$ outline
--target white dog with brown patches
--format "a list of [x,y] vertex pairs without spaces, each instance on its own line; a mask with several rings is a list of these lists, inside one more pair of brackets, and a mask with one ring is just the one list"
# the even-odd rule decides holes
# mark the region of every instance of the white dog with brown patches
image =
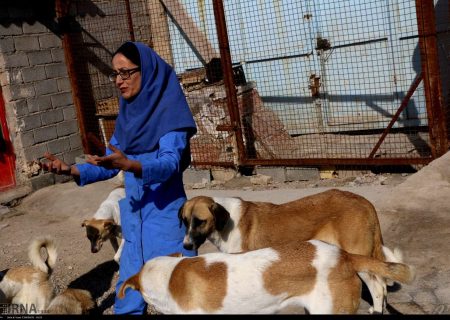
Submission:
[[[13,304],[25,308],[25,313],[39,313],[44,311],[47,307],[54,295],[53,287],[49,278],[56,263],[57,255],[56,245],[52,237],[41,237],[33,240],[30,245],[28,253],[32,266],[24,266],[16,267],[0,272],[0,288],[1,296],[7,301],[0,301],[1,302]],[[41,248],[46,249],[46,260],[41,255]]]
[[[334,189],[282,204],[246,201],[240,198],[227,198],[198,196],[186,201],[179,211],[179,217],[186,227],[186,233],[183,246],[187,249],[196,249],[208,238],[221,252],[232,253],[243,252],[267,247],[283,243],[295,243],[312,239],[318,239],[338,246],[349,253],[359,254],[385,261],[394,262],[401,262],[400,254],[394,254],[391,250],[384,246],[377,214],[374,207],[367,199],[350,192]],[[370,312],[382,313],[387,293],[385,279],[376,275],[361,272],[360,276],[366,284],[373,299],[373,307]]]
[[[104,242],[109,240],[115,252],[114,259],[118,264],[119,262],[124,243],[124,239],[122,238],[121,227],[120,210],[119,201],[125,197],[125,190],[123,187],[119,187],[112,190],[106,199],[102,202],[92,218],[84,220],[81,226],[86,228],[86,235],[91,243],[91,252],[96,253],[100,251]],[[120,241],[120,246],[118,242],[118,241]]]
[[350,254],[333,245],[317,240],[261,249],[237,254],[211,253],[193,257],[159,257],[149,260],[139,272],[124,282],[119,291],[118,297],[123,298],[126,288],[131,288],[140,291],[145,301],[164,314],[274,314],[288,307],[304,307],[310,314],[353,314],[357,312],[360,303],[361,281],[357,275],[362,272],[373,274],[404,283],[412,281],[414,275],[410,267],[404,264],[388,263],[361,255]]

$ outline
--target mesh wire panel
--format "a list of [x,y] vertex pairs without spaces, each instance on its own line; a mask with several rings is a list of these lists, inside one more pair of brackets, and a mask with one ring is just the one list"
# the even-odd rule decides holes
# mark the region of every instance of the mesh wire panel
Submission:
[[[243,64],[246,78],[252,82],[252,105],[246,104],[243,109],[243,127],[247,137],[253,137],[245,143],[254,145],[247,149],[249,157],[264,158],[365,158],[370,155],[380,136],[398,110],[408,91],[420,71],[417,25],[414,2],[408,1],[381,2],[353,1],[286,1],[240,2],[237,6],[230,5],[226,7],[227,21],[233,61]],[[420,84],[377,151],[374,157],[425,157],[430,155],[426,108],[422,84]]]
[[[295,1],[223,1],[228,38],[218,37],[214,7],[215,0],[132,0],[120,1],[71,1],[73,15],[79,30],[72,35],[74,41],[73,55],[77,70],[79,91],[85,116],[86,130],[105,143],[113,132],[118,92],[106,76],[111,72],[110,62],[112,53],[123,41],[133,39],[144,42],[154,48],[176,71],[198,127],[198,132],[192,139],[192,157],[195,165],[235,165],[240,158],[280,163],[301,159],[329,159],[331,164],[347,159],[395,159],[428,159],[432,156],[427,109],[422,76],[418,28],[415,2],[407,0],[385,1]],[[441,82],[445,109],[448,113],[449,90],[448,85],[449,62],[448,1],[436,1],[436,22],[440,68],[438,78]],[[231,54],[232,74],[224,74],[222,53],[225,45]],[[233,78],[236,90],[229,91],[225,85],[227,77]],[[230,112],[238,115],[239,127],[233,128]],[[240,142],[235,130],[242,132]],[[236,95],[235,101],[229,96],[230,92]]]

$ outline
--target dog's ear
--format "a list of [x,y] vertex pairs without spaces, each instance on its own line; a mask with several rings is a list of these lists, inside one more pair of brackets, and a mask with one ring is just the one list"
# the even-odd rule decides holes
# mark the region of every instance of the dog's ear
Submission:
[[86,225],[88,221],[89,220],[84,220],[81,225],[81,227],[86,227]]
[[183,204],[178,211],[179,227],[180,228],[182,227],[183,217],[184,204]]
[[229,220],[230,216],[229,212],[222,206],[218,203],[214,202],[209,208],[214,217],[216,230],[221,231]]

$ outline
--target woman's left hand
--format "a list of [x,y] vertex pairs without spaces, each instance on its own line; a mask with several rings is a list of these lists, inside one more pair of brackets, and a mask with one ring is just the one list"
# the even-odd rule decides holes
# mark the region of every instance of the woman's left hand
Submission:
[[128,171],[131,166],[130,161],[127,157],[122,151],[110,144],[109,144],[108,148],[114,152],[110,155],[101,157],[96,155],[89,155],[86,161],[91,164],[100,166],[104,167],[108,169],[118,169]]

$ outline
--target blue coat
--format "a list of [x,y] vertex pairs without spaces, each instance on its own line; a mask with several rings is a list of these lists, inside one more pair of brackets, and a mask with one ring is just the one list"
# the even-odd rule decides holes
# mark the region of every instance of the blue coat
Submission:
[[[183,131],[172,131],[161,137],[159,141],[159,147],[151,152],[126,156],[130,159],[139,161],[142,166],[142,178],[135,177],[133,173],[125,172],[125,182],[126,196],[120,203],[122,231],[125,242],[120,261],[119,278],[116,288],[116,292],[124,281],[139,271],[145,262],[154,257],[180,252],[187,256],[195,256],[197,252],[184,250],[182,243],[185,232],[184,224],[180,225],[178,218],[178,210],[186,200],[182,177],[182,155],[188,144],[188,133]],[[142,314],[146,308],[146,304],[139,292],[128,289],[123,300],[116,298],[115,307],[115,314]],[[79,164],[80,179],[77,183],[81,186],[94,182],[109,179],[118,173],[118,169],[108,169],[88,164]],[[120,149],[117,139],[113,136],[110,143]],[[107,154],[112,153],[108,148]]]

